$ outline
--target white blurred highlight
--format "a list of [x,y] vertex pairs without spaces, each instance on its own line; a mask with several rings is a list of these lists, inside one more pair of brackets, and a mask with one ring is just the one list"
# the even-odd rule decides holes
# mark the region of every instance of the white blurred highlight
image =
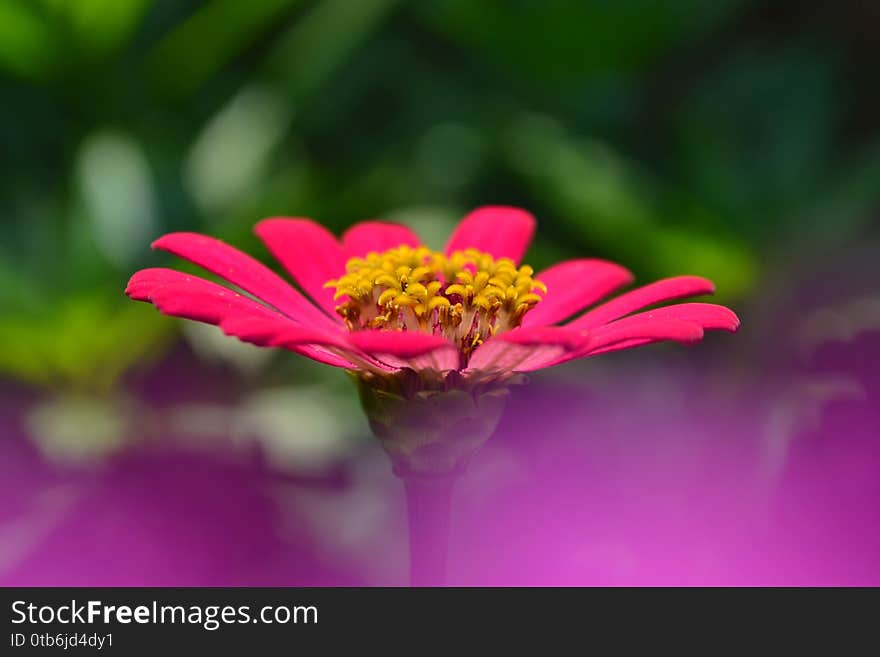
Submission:
[[137,142],[130,136],[120,132],[107,130],[89,136],[82,145],[76,163],[77,181],[87,214],[92,224],[97,245],[110,261],[121,267],[133,262],[142,251],[144,243],[149,241],[158,232],[154,186],[146,158]]
[[267,160],[286,134],[292,118],[292,110],[278,95],[261,86],[255,85],[246,88],[233,98],[205,127],[195,140],[186,163],[185,186],[204,212],[219,211],[238,200],[258,179],[264,171]]

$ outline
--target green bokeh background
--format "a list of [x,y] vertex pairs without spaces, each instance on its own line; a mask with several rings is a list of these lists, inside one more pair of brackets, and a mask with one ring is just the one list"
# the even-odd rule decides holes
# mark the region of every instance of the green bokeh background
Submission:
[[[183,350],[195,351],[197,364],[219,357],[250,390],[282,381],[328,381],[342,404],[356,403],[343,377],[285,354],[270,355],[187,327],[121,295],[127,278],[138,268],[174,262],[148,249],[150,240],[171,230],[194,230],[218,236],[265,260],[266,252],[250,231],[255,221],[271,215],[311,216],[338,232],[357,220],[380,217],[408,223],[437,245],[466,211],[486,202],[522,205],[537,214],[540,232],[528,258],[538,269],[560,258],[589,255],[614,259],[633,269],[641,282],[684,272],[711,277],[718,284],[718,299],[744,314],[745,333],[726,346],[740,358],[730,377],[742,377],[743,361],[759,366],[771,337],[798,324],[777,324],[781,311],[797,312],[801,281],[820,270],[831,273],[878,254],[877,212],[880,204],[880,92],[876,79],[880,38],[880,5],[869,2],[760,2],[753,0],[476,1],[472,0],[0,0],[0,375],[7,386],[54,392],[52,399],[119,399],[130,380]],[[848,292],[825,299],[843,304],[877,289],[868,276],[839,274]]]

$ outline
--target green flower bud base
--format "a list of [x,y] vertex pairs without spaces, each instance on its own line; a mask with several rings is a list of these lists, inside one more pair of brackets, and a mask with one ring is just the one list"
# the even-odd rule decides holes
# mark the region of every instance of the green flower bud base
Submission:
[[473,454],[485,443],[495,430],[502,415],[509,392],[507,386],[512,382],[471,385],[454,372],[437,379],[427,379],[409,369],[393,377],[357,378],[361,402],[373,432],[391,459],[395,474],[404,478],[412,476],[444,476],[463,471]]

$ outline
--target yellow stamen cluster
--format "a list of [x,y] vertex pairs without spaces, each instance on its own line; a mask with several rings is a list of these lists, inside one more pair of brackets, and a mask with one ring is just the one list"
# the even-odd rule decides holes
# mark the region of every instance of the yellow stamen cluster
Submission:
[[412,330],[443,335],[457,344],[466,356],[488,337],[519,326],[524,315],[542,299],[536,291],[547,292],[544,284],[533,278],[533,269],[527,265],[518,267],[511,259],[503,258],[495,259],[490,255],[474,249],[455,252],[447,256],[424,247],[415,248],[405,245],[380,253],[372,252],[363,258],[351,258],[346,265],[346,273],[338,279],[326,282],[325,287],[336,288],[335,298],[341,301],[337,310],[352,331],[367,329]]

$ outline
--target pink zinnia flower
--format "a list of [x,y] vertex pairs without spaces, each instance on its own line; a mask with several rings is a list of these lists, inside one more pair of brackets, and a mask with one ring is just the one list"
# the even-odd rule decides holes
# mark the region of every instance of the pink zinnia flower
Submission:
[[535,220],[527,211],[510,207],[481,207],[462,219],[442,253],[426,248],[415,233],[402,225],[377,221],[364,221],[348,229],[339,240],[319,224],[303,218],[271,218],[258,223],[255,231],[303,292],[256,260],[214,238],[194,233],[171,233],[160,238],[152,245],[192,262],[228,282],[229,287],[167,268],[144,269],[132,277],[125,292],[132,299],[151,302],[163,313],[217,325],[227,334],[260,346],[281,347],[326,364],[350,370],[368,384],[414,370],[426,381],[453,378],[463,384],[504,380],[514,373],[534,371],[579,358],[665,341],[692,343],[701,340],[706,329],[737,330],[740,320],[725,306],[703,303],[684,303],[644,310],[660,303],[714,292],[713,282],[697,276],[679,276],[658,281],[595,305],[633,280],[632,273],[619,265],[599,259],[566,260],[538,273],[520,262],[534,234]]
[[443,252],[432,252],[408,227],[372,220],[354,225],[339,239],[309,219],[272,218],[258,224],[255,231],[305,294],[253,258],[213,238],[192,233],[172,233],[152,245],[186,259],[222,278],[237,290],[166,268],[144,269],[133,276],[125,292],[133,299],[151,302],[163,313],[218,325],[226,333],[257,345],[285,348],[318,361],[350,371],[357,378],[363,407],[373,430],[391,459],[395,471],[405,482],[410,529],[411,577],[414,584],[442,584],[451,487],[474,453],[496,429],[514,374],[545,368],[579,358],[661,341],[696,342],[707,329],[737,330],[737,315],[721,305],[686,303],[645,310],[658,303],[713,292],[712,282],[692,275],[670,278],[627,292],[602,305],[594,305],[633,280],[629,270],[599,259],[566,260],[537,274],[520,260],[532,239],[536,221],[527,211],[508,207],[483,207],[469,214],[457,227]]

